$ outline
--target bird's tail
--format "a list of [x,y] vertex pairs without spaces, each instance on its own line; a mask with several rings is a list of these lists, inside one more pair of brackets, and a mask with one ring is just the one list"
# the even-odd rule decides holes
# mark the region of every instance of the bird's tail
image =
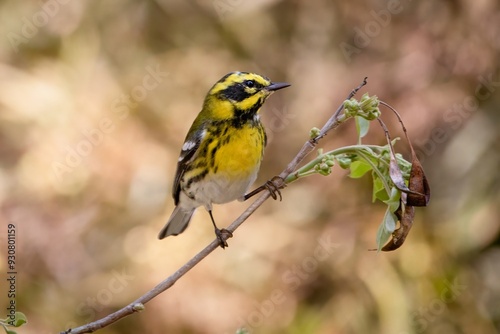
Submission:
[[187,227],[195,210],[195,209],[188,210],[182,209],[178,205],[174,210],[171,216],[166,224],[160,232],[158,236],[160,240],[170,235],[177,235],[183,232]]

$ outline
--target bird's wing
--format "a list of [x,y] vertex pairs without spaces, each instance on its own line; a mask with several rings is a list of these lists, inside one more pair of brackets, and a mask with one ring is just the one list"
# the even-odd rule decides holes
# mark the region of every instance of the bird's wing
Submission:
[[180,185],[181,180],[190,163],[192,162],[200,146],[200,144],[206,135],[206,131],[204,127],[195,132],[190,135],[188,135],[182,147],[177,166],[177,169],[173,185],[172,193],[173,195],[175,205],[178,205],[181,190]]

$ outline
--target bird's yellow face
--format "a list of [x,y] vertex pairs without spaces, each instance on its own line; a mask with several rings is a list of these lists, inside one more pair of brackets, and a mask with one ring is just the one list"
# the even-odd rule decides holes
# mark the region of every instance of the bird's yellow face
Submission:
[[273,83],[267,78],[257,74],[244,72],[232,72],[220,79],[211,89],[207,95],[203,109],[208,111],[213,119],[228,119],[246,116],[256,115],[267,98],[275,91],[290,86],[286,83]]

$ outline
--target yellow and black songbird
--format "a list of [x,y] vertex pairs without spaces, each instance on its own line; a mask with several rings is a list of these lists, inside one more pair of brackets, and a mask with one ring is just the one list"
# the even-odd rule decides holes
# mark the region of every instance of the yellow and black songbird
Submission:
[[232,72],[221,78],[207,93],[202,109],[191,126],[181,150],[172,191],[176,207],[167,223],[159,234],[159,239],[182,233],[187,227],[196,208],[204,206],[209,213],[222,248],[227,245],[222,237],[222,232],[231,233],[226,230],[217,228],[212,213],[212,204],[221,204],[236,200],[246,200],[245,194],[257,177],[266,143],[266,134],[260,119],[260,109],[268,97],[275,91],[291,85],[287,83],[273,83],[267,78],[258,74],[243,72]]

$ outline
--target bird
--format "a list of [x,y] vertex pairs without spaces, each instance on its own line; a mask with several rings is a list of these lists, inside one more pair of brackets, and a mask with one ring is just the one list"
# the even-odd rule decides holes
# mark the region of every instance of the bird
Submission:
[[196,209],[203,206],[208,212],[221,248],[228,246],[223,234],[232,235],[231,231],[217,228],[212,212],[213,204],[222,204],[237,200],[243,201],[262,190],[269,189],[273,198],[277,199],[273,190],[278,190],[269,186],[271,181],[247,195],[247,191],[257,178],[267,140],[266,133],[260,118],[260,111],[264,103],[273,92],[291,86],[287,82],[273,82],[267,77],[254,73],[235,71],[227,74],[214,84],[205,97],[202,108],[189,129],[179,155],[172,191],[175,207],[169,219],[158,235],[159,240],[171,235],[177,235],[185,231]]

